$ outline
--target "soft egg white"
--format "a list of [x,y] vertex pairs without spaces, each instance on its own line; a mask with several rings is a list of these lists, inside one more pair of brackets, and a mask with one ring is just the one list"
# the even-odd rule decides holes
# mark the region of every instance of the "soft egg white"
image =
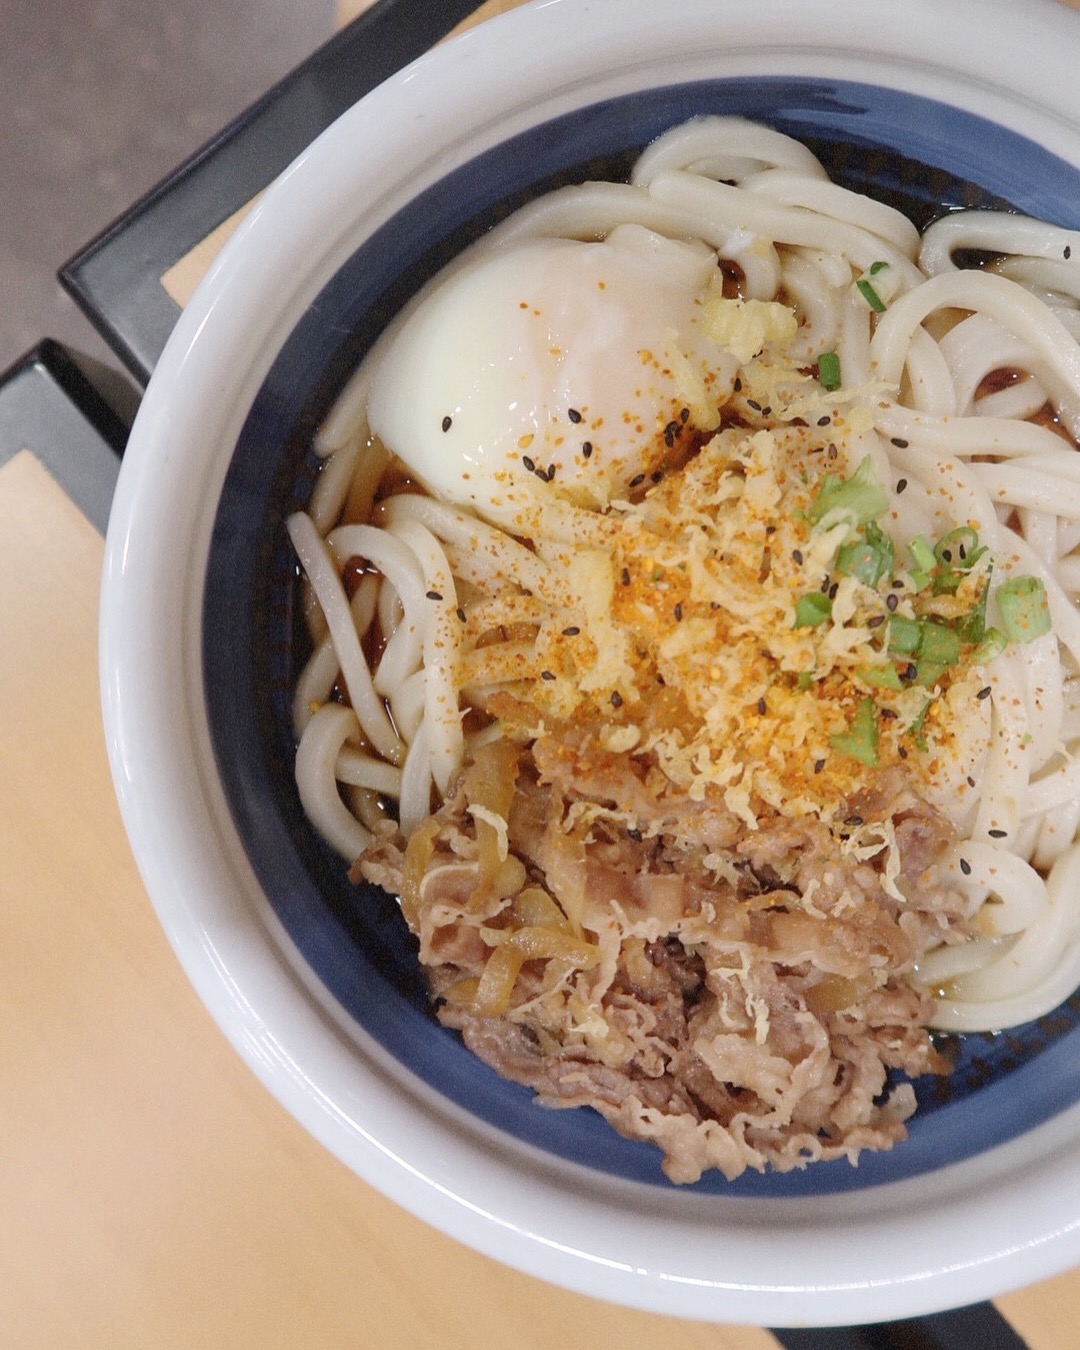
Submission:
[[580,505],[601,506],[625,494],[637,476],[653,470],[664,458],[664,429],[699,407],[706,392],[713,411],[728,395],[736,366],[699,332],[704,297],[719,280],[716,256],[706,245],[671,240],[634,225],[622,225],[602,241],[533,239],[481,254],[429,289],[389,341],[375,369],[368,405],[369,427],[430,492],[506,525],[527,504],[553,494]]

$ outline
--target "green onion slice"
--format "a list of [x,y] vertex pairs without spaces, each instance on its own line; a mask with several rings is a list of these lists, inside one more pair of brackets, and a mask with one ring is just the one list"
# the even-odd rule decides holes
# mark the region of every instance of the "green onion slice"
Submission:
[[[917,535],[908,543],[908,550],[918,572],[926,574],[927,580],[937,561],[933,549],[929,543],[922,535]],[[915,589],[922,589],[921,585]]]
[[889,619],[888,638],[888,649],[892,652],[902,654],[912,654],[918,649],[921,633],[921,626],[918,620],[894,613]]
[[925,661],[931,665],[945,668],[955,665],[959,660],[962,646],[960,637],[954,630],[941,623],[930,620],[920,622],[920,638],[917,650],[917,655],[920,661]]
[[854,284],[862,297],[871,310],[876,313],[884,313],[887,307],[886,302],[882,299],[873,285],[866,277],[859,277]]
[[1006,640],[1024,643],[1030,642],[1050,631],[1051,621],[1048,599],[1044,585],[1039,578],[1027,575],[1019,575],[1011,578],[1001,584],[995,594]]
[[891,664],[876,666],[867,666],[858,668],[855,673],[862,683],[873,688],[883,688],[895,691],[901,691],[904,687],[895,665]]
[[878,767],[878,729],[874,698],[866,697],[861,700],[847,731],[831,736],[829,743],[832,748],[853,758],[870,767]]
[[871,310],[876,313],[883,313],[902,287],[902,278],[898,270],[886,261],[878,260],[865,269],[854,283],[856,290]]
[[867,587],[875,588],[883,577],[892,571],[894,560],[894,552],[891,538],[872,522],[867,524],[862,537],[842,546],[837,552],[834,570],[841,575],[854,576]]
[[972,663],[979,665],[987,664],[1004,651],[1007,645],[1008,640],[1003,632],[994,626],[986,630],[978,645],[972,653]]
[[832,602],[828,595],[819,591],[806,594],[798,598],[795,607],[795,627],[816,627],[828,621],[831,616]]
[[850,515],[855,525],[864,525],[875,520],[887,510],[890,500],[875,479],[871,461],[867,455],[849,478],[843,479],[833,474],[826,474],[808,513],[809,520],[815,525],[831,512],[841,510]]
[[967,571],[987,552],[986,546],[980,545],[977,531],[967,526],[962,526],[949,531],[938,541],[933,550],[934,557],[938,564],[946,566],[954,570]]
[[923,731],[925,721],[932,702],[928,699],[921,710],[908,729],[913,738],[916,747],[924,752],[928,747]]
[[821,354],[817,362],[817,377],[822,386],[828,391],[835,391],[841,387],[841,373],[839,357],[834,351]]

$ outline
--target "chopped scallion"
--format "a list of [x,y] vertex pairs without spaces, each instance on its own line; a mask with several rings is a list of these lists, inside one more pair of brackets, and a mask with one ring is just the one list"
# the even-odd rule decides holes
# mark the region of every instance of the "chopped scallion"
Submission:
[[995,595],[1005,636],[1010,641],[1025,643],[1032,641],[1050,631],[1051,623],[1048,599],[1044,585],[1039,578],[1028,575],[1021,575],[1009,579],[1000,585]]
[[949,531],[938,541],[933,550],[934,556],[939,565],[945,565],[954,570],[967,571],[987,552],[986,546],[980,545],[977,531],[967,526],[962,526]]
[[983,665],[987,664],[1004,651],[1007,645],[1008,640],[1003,632],[994,626],[986,630],[978,645],[972,653],[971,659],[974,664]]
[[884,313],[887,307],[870,281],[864,277],[859,277],[854,284],[862,297],[871,310],[876,313]]
[[816,627],[828,621],[831,616],[832,602],[829,596],[821,592],[811,592],[797,598],[795,609],[795,627]]
[[928,699],[921,710],[908,729],[918,750],[924,751],[928,748],[924,733],[924,726],[932,701]]
[[987,601],[989,592],[989,584],[984,581],[977,601],[969,613],[961,619],[957,626],[957,631],[964,642],[972,644],[981,644],[987,635],[986,622]]
[[871,264],[855,281],[855,288],[869,308],[876,313],[883,313],[902,286],[902,277],[897,269],[884,260],[878,260]]
[[888,647],[891,652],[903,654],[912,654],[918,649],[920,638],[920,624],[918,620],[894,613],[889,620]]
[[874,688],[882,688],[899,691],[904,687],[896,668],[892,663],[886,665],[861,667],[856,670],[857,677],[865,684]]
[[931,666],[948,667],[954,665],[959,661],[961,650],[961,639],[955,631],[941,623],[928,620],[920,624],[920,638],[917,649],[917,657]]
[[828,391],[835,391],[841,387],[841,373],[839,357],[834,351],[821,354],[817,362],[817,377],[822,386]]
[[920,571],[928,573],[934,567],[936,560],[933,548],[922,535],[917,535],[908,544],[909,552],[916,566]]
[[871,522],[866,525],[863,537],[842,546],[837,552],[834,570],[841,575],[853,576],[870,588],[876,587],[883,576],[892,571],[894,560],[894,552],[891,539],[877,526]]
[[834,511],[842,511],[848,514],[855,525],[863,525],[875,520],[887,510],[889,502],[886,494],[876,481],[871,461],[867,455],[849,478],[843,479],[833,474],[826,474],[817,495],[808,511],[808,519],[815,524]]
[[870,767],[878,767],[878,727],[874,701],[870,696],[861,700],[847,731],[830,737],[830,746]]

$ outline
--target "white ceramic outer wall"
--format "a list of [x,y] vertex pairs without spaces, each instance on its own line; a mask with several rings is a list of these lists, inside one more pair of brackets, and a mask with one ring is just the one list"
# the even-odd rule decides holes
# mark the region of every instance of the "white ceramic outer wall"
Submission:
[[764,0],[733,6],[714,0],[541,0],[449,42],[377,90],[320,137],[274,185],[223,253],[180,320],[149,387],[127,450],[108,536],[101,618],[103,710],[115,782],[136,859],[163,926],[197,992],[248,1064],[289,1111],[349,1167],[409,1210],[463,1242],[542,1278],[605,1299],[689,1318],[771,1325],[855,1323],[910,1316],[981,1299],[1080,1262],[1080,1108],[1011,1144],[929,1177],[847,1195],[757,1202],[639,1187],[561,1163],[481,1126],[403,1071],[297,972],[244,854],[215,774],[202,700],[201,596],[211,523],[232,447],[275,353],[311,299],[364,238],[421,189],[506,136],[602,97],[696,77],[799,74],[876,83],[950,102],[1025,134],[1070,162],[1080,163],[1074,100],[1080,16],[1044,0],[929,0]]

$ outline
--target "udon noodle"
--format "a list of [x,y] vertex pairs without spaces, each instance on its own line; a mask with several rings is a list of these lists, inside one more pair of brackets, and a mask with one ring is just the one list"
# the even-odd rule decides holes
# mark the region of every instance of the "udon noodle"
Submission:
[[[896,1142],[914,1098],[889,1076],[943,1070],[927,1029],[993,1031],[1045,1015],[1080,985],[1080,234],[999,211],[950,212],[920,234],[893,208],[835,185],[803,144],[735,118],[704,117],[673,129],[643,151],[628,183],[597,182],[550,192],[497,226],[424,290],[369,354],[322,426],[314,449],[324,462],[309,508],[287,524],[302,567],[311,652],[294,693],[300,799],[316,827],[360,875],[400,893],[443,1020],[501,1072],[531,1084],[547,1105],[593,1104],[622,1132],[660,1144],[672,1179],[692,1182],[704,1168],[787,1167]],[[469,476],[446,440],[461,403],[412,444],[393,414],[393,379],[413,388],[433,298],[508,259],[528,308],[531,263],[600,240],[707,278],[693,299],[693,333],[666,326],[628,350],[670,390],[595,477],[607,429],[580,395]],[[552,338],[553,370],[570,360]]]

